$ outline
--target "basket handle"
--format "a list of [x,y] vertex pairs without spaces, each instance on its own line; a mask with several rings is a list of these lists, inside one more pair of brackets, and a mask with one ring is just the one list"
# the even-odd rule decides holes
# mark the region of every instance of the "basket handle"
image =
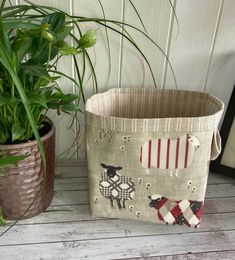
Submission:
[[211,151],[211,160],[215,160],[219,155],[221,151],[221,139],[218,128],[217,130],[214,131],[212,140]]

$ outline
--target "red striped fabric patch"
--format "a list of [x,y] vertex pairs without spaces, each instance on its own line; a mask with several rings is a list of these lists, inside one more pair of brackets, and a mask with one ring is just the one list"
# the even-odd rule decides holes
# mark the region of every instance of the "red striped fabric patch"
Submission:
[[161,147],[161,139],[158,139],[158,151],[157,155],[158,153],[157,164],[157,168],[160,168],[160,161]]
[[188,139],[188,135],[187,133],[186,140],[186,144],[185,155],[184,168],[187,168],[188,158],[188,152],[189,144]]
[[153,207],[158,210],[169,200],[167,198],[163,197],[160,202],[159,202]]
[[179,154],[179,150],[180,138],[177,138],[176,149],[176,153],[175,164],[175,168],[178,169],[178,164]]
[[152,167],[151,166],[151,140],[149,140],[148,149],[148,168]]
[[169,167],[169,162],[170,148],[170,139],[168,139],[167,142],[167,148],[166,161],[166,169],[170,168]]
[[142,164],[142,149],[143,149],[141,145],[140,157],[140,161]]

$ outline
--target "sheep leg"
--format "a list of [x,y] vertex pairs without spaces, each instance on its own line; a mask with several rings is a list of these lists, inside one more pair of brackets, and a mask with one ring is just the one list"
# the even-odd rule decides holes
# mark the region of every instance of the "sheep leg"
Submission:
[[179,171],[180,170],[176,169],[175,176],[178,177],[179,177]]
[[117,198],[117,204],[119,209],[122,209],[121,203],[119,198],[118,200]]
[[150,172],[147,168],[146,170],[146,174],[149,175],[150,175]]
[[125,206],[125,199],[123,199],[123,208],[127,208]]
[[110,199],[111,207],[113,207],[113,200],[111,196]]

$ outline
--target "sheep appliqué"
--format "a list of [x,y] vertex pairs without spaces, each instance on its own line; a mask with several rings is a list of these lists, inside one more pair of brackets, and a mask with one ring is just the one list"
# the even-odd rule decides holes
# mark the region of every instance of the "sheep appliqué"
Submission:
[[196,228],[199,226],[202,213],[203,205],[203,201],[183,200],[179,200],[177,201],[168,199],[162,195],[157,194],[152,196],[147,196],[150,200],[149,206],[155,208],[157,211],[157,215],[159,219],[159,220],[163,221],[167,224],[177,224],[182,225],[193,226]]
[[130,177],[122,176],[118,171],[122,170],[122,167],[120,166],[117,167],[105,165],[104,163],[101,163],[101,165],[104,169],[104,173],[101,175],[101,179],[99,185],[101,194],[106,198],[110,199],[111,207],[113,207],[113,201],[116,200],[118,208],[121,209],[126,207],[125,203],[127,199],[128,200],[132,200],[134,198],[135,188],[135,184]]
[[180,169],[184,169],[188,167],[192,163],[195,151],[199,149],[200,145],[199,141],[197,136],[190,136],[188,133],[176,139],[165,138],[161,138],[154,140],[149,140],[141,146],[140,151],[140,161],[143,167],[147,169],[153,167],[160,169],[169,170],[171,175],[174,169],[175,171],[175,175],[178,176],[178,172]]

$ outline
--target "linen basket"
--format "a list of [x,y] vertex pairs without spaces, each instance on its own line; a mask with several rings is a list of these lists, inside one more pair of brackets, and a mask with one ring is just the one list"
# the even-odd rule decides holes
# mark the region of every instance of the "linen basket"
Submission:
[[85,117],[86,125],[86,139],[88,162],[90,201],[91,210],[93,215],[115,218],[134,219],[156,223],[177,224],[195,227],[199,226],[203,208],[209,169],[209,162],[219,155],[221,147],[221,142],[218,130],[218,126],[224,107],[223,102],[207,93],[179,90],[164,90],[136,88],[132,89],[124,88],[122,89],[112,89],[104,93],[94,95],[87,101]]

